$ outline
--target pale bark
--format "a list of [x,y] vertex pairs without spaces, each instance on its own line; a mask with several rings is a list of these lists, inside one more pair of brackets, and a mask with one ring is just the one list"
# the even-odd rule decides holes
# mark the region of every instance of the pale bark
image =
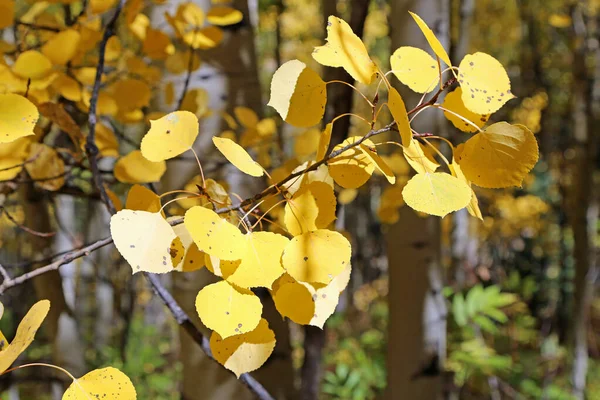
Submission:
[[[443,285],[441,262],[440,219],[436,217],[421,218],[410,209],[405,207],[401,210],[399,222],[390,228],[387,234],[387,241],[390,279],[389,298],[388,359],[387,363],[388,379],[386,398],[391,399],[405,398],[410,399],[436,399],[441,396],[443,384],[441,370],[446,351],[446,308],[441,292]],[[448,24],[450,3],[446,0],[426,0],[412,1],[392,1],[391,28],[392,51],[403,45],[417,46],[430,52],[429,46],[408,12],[413,11],[420,15],[434,31],[444,46],[448,48],[449,41]],[[434,115],[434,110],[427,110],[412,125],[417,131],[439,133],[445,129],[441,114]],[[420,97],[402,89],[403,96],[409,108],[415,105]]]

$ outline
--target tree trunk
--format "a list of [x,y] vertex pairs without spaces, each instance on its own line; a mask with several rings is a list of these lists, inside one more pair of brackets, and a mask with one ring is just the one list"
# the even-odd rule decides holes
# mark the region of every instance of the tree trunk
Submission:
[[[446,351],[446,308],[441,292],[443,287],[441,261],[440,220],[436,217],[420,217],[408,207],[401,209],[399,222],[390,228],[387,234],[387,240],[390,282],[389,287],[388,359],[387,363],[388,379],[386,398],[391,399],[405,398],[413,400],[440,398],[443,384],[441,370]],[[449,11],[448,0],[408,0],[393,2],[390,20],[392,51],[401,46],[408,45],[419,47],[431,53],[429,46],[408,11],[416,12],[426,21],[447,49],[449,41],[448,27]],[[444,129],[443,117],[440,112],[432,119],[432,109],[429,115],[417,118],[412,126],[419,132],[439,132]],[[402,91],[406,103],[409,108],[418,102],[419,96]]]
[[[574,296],[570,337],[573,351],[573,365],[572,376],[574,396],[578,399],[585,399],[586,377],[588,370],[588,348],[587,337],[590,307],[593,296],[594,283],[598,275],[595,242],[597,230],[598,212],[597,196],[594,192],[594,176],[597,139],[594,130],[594,112],[599,104],[593,104],[595,100],[593,96],[594,80],[598,80],[597,71],[591,71],[585,66],[590,48],[586,46],[598,28],[592,23],[586,24],[583,7],[575,7],[573,14],[573,33],[574,77],[572,95],[572,118],[575,156],[571,175],[573,179],[570,196],[570,224],[572,228],[574,239],[575,274],[574,285]],[[600,52],[597,49],[595,59],[598,63]]]

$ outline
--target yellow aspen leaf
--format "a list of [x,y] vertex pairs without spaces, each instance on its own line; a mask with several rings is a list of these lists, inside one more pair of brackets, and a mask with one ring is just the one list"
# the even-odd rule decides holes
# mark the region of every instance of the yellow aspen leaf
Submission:
[[289,243],[289,239],[284,236],[270,232],[253,232],[246,236],[247,244],[247,250],[240,263],[233,273],[226,278],[228,282],[244,288],[264,287],[270,289],[274,281],[281,276],[284,272],[281,262],[281,256],[285,247]]
[[224,26],[236,24],[242,21],[243,17],[242,12],[238,10],[231,7],[223,6],[217,6],[211,8],[207,14],[207,21],[213,25]]
[[326,126],[319,139],[317,150],[316,159],[318,161],[322,160],[327,154],[327,150],[328,150],[332,134],[333,124],[329,122]]
[[4,29],[9,27],[14,24],[15,12],[15,0],[4,0],[0,6],[0,29]]
[[356,198],[358,194],[358,190],[356,189],[342,189],[338,194],[337,200],[340,204],[344,205],[349,204]]
[[276,109],[284,121],[296,127],[308,127],[317,124],[323,117],[327,100],[326,84],[317,73],[298,60],[292,60],[283,64],[274,74],[271,83],[271,95],[268,105]]
[[170,248],[173,240],[177,237],[173,229],[160,213],[124,209],[113,215],[110,222],[110,231],[118,251],[131,266],[134,274],[140,271],[155,273],[165,273],[173,270]]
[[90,10],[93,14],[99,14],[103,13],[107,11],[113,7],[117,0],[90,0],[89,4]]
[[320,283],[327,284],[345,268],[350,261],[351,251],[351,246],[347,239],[340,233],[324,229],[308,232],[294,237],[286,247],[282,257],[282,264],[287,273],[299,282]]
[[223,260],[205,253],[205,259],[204,257],[205,264],[208,270],[215,275],[223,278],[227,280],[238,268],[242,260]]
[[305,232],[313,231],[317,229],[315,222],[319,212],[315,199],[310,191],[306,191],[300,192],[300,189],[292,198],[288,200],[285,206],[284,222],[287,230],[294,236],[300,235]]
[[[482,214],[480,210],[478,200],[474,191],[471,188],[472,194],[471,201],[466,207],[469,214],[481,220],[483,220]],[[448,165],[453,176],[466,183],[471,187],[471,183],[464,175],[459,165],[453,157],[452,163]]]
[[[95,141],[97,146],[99,150],[100,155],[104,157],[119,157],[119,145],[118,140],[114,132],[103,124],[99,123],[96,127],[96,134]],[[85,136],[83,143],[85,144],[87,138]]]
[[34,304],[19,324],[13,341],[7,346],[0,347],[0,374],[7,370],[23,351],[25,351],[32,342],[37,331],[48,314],[50,307],[50,302],[47,300],[41,300]]
[[336,206],[337,200],[332,186],[324,182],[318,181],[314,181],[302,185],[296,193],[294,197],[301,196],[306,193],[310,193],[314,199],[318,212],[314,224],[318,229],[327,228],[336,218]]
[[35,50],[29,50],[20,54],[16,60],[12,68],[13,73],[22,78],[36,80],[46,77],[50,72],[52,68],[52,63],[48,58],[41,53]]
[[247,128],[255,128],[259,121],[257,114],[251,109],[247,107],[238,106],[234,108],[234,114],[237,120],[243,126]]
[[[283,186],[290,194],[295,194],[299,190],[301,186],[317,181],[324,182],[333,188],[334,182],[329,172],[328,166],[323,164],[316,169],[303,174],[285,183]],[[292,170],[292,174],[298,173],[310,167],[314,162],[307,161]],[[287,176],[286,172],[285,176]]]
[[256,126],[256,130],[259,136],[264,137],[269,137],[276,133],[277,129],[276,121],[272,118],[266,118],[259,121]]
[[348,264],[345,269],[330,282],[328,286],[336,286],[337,288],[338,293],[340,293],[345,290],[350,281],[351,275],[351,271],[352,269],[351,264]]
[[457,160],[466,178],[477,186],[488,188],[501,188],[513,186],[520,186],[527,173],[536,165],[539,155],[538,146],[535,136],[527,127],[518,124],[512,125],[505,122],[499,122],[489,126],[483,131],[475,135],[457,149]]
[[453,66],[446,51],[438,39],[433,32],[423,20],[416,14],[409,11],[409,12],[417,24],[424,35],[430,46],[436,55],[444,62],[449,66]]
[[200,117],[207,115],[210,112],[208,107],[209,103],[208,93],[203,89],[199,88],[197,89],[188,90],[185,94],[181,106],[181,111],[187,111],[192,113]]
[[281,285],[275,292],[273,296],[276,308],[281,315],[290,319],[298,324],[318,326],[322,328],[327,319],[333,314],[339,300],[339,287],[337,283],[332,283],[319,289],[316,289],[308,283],[298,282],[289,282]]
[[26,164],[25,167],[31,178],[36,181],[35,184],[41,188],[50,191],[55,191],[61,188],[65,182],[65,165],[63,160],[53,148],[42,143],[32,143],[30,149],[30,157],[33,161]]
[[205,266],[205,253],[199,250],[196,244],[192,243],[186,252],[183,262],[175,268],[177,271],[186,272],[192,272],[200,269]]
[[360,150],[369,158],[372,163],[386,178],[390,184],[395,185],[396,179],[392,170],[386,163],[376,152],[374,148],[372,149],[367,146],[364,143],[359,145]]
[[403,147],[408,147],[412,139],[412,132],[405,104],[398,91],[394,88],[390,86],[388,97],[388,107],[396,124],[401,137],[401,142]]
[[194,206],[187,211],[185,215],[184,222],[186,227],[200,250],[208,254],[224,260],[237,260],[241,259],[246,255],[247,247],[247,241],[245,237],[236,226],[224,219],[220,218],[218,214],[211,210],[200,206]]
[[392,55],[390,59],[391,68],[394,74],[401,82],[412,90],[418,93],[427,93],[434,89],[439,82],[440,75],[437,61],[422,49],[409,46],[404,46],[397,49]]
[[190,54],[190,51],[178,51],[173,54],[168,56],[165,62],[165,67],[170,73],[175,74],[180,74],[185,72],[190,69],[190,56],[192,57],[191,64],[191,72],[196,71],[200,67],[201,63],[200,58],[194,53]]
[[141,151],[144,157],[149,160],[154,162],[166,160],[177,156],[191,148],[199,132],[199,126],[197,117],[193,114],[187,111],[177,111],[168,114],[160,119],[150,121],[151,127],[142,140],[141,145]]
[[504,68],[500,62],[493,57],[485,53],[477,52],[478,53],[466,55],[462,60],[459,66],[459,72],[458,79],[462,89],[462,99],[465,106],[474,113],[481,114],[490,114],[498,110],[507,102],[515,97],[511,91],[511,84],[508,76]]
[[180,4],[177,11],[176,19],[181,21],[188,25],[191,29],[201,27],[204,23],[205,16],[204,11],[202,8],[193,2],[185,2],[187,3]]
[[58,33],[51,38],[42,46],[41,51],[53,65],[66,65],[75,55],[78,49],[78,45],[80,40],[80,33],[73,29],[67,29]]
[[146,38],[146,34],[147,30],[150,25],[150,20],[147,15],[141,14],[137,14],[133,19],[128,25],[129,29],[134,36],[141,41],[144,42]]
[[381,223],[388,224],[396,224],[399,220],[399,215],[398,208],[394,207],[379,207],[377,210],[377,216]]
[[109,198],[113,204],[117,212],[122,210],[123,209],[123,205],[121,200],[120,199],[113,191],[109,189],[107,185],[105,184],[104,186],[107,194]]
[[225,158],[241,171],[251,176],[258,177],[262,176],[264,172],[263,168],[255,161],[252,158],[241,146],[229,139],[217,137],[213,137],[212,141]]
[[19,138],[27,136],[34,135],[34,128],[39,117],[38,111],[35,105],[25,97],[15,94],[0,94],[0,143],[6,143],[11,142]]
[[223,30],[215,26],[209,26],[199,30],[195,30],[185,33],[183,37],[183,41],[189,46],[195,49],[199,49],[206,50],[211,49],[216,47],[223,41],[224,35]]
[[[375,167],[372,161],[356,146],[345,151],[328,162],[329,172],[336,183],[344,188],[349,189],[357,188],[366,183],[374,171]],[[334,151],[340,150],[347,146],[356,142],[362,138],[358,136],[352,136],[343,141],[342,143],[334,147]],[[371,148],[375,147],[371,141],[367,139],[362,143]]]
[[138,79],[121,79],[111,86],[113,96],[120,111],[130,111],[142,108],[149,105],[151,98],[151,90],[147,83]]
[[465,207],[469,204],[472,192],[470,187],[466,183],[447,173],[421,173],[412,177],[404,188],[402,192],[405,203],[417,211],[423,212],[432,215],[443,217],[451,212],[459,210]]
[[237,288],[225,281],[221,281],[216,283],[205,286],[197,295],[195,304],[197,312],[204,325],[208,328],[216,332],[224,339],[236,335],[247,333],[255,329],[261,320],[262,306],[260,299],[250,291],[245,289]]
[[172,266],[173,264],[173,270],[177,270],[177,268],[184,258],[185,254],[185,248],[180,237],[176,237],[171,243],[169,250]]
[[122,49],[121,40],[116,35],[109,38],[106,45],[105,54],[105,59],[109,62],[118,60],[122,53]]
[[405,185],[396,185],[385,188],[381,195],[380,200],[380,208],[398,208],[404,204],[404,200],[402,194],[402,190]]
[[468,132],[472,133],[477,132],[477,128],[471,124],[456,116],[455,113],[474,123],[477,127],[481,128],[485,125],[489,118],[489,114],[478,114],[471,111],[464,105],[462,98],[463,89],[459,86],[457,89],[446,95],[442,106],[446,109],[452,111],[454,114],[444,111],[444,115],[455,127],[464,132]]
[[67,388],[61,400],[79,400],[100,399],[123,400],[137,400],[136,390],[131,381],[123,372],[113,367],[105,367],[107,368],[97,369],[92,371],[77,379]]
[[79,127],[68,112],[64,108],[63,104],[47,102],[38,105],[38,109],[40,113],[58,126],[62,131],[66,132],[76,148],[81,148],[81,145],[85,139]]
[[152,162],[145,158],[139,150],[134,150],[125,156],[120,158],[116,163],[114,167],[114,175],[117,180],[124,183],[147,183],[159,181],[166,170],[166,164],[164,161],[156,162]]
[[0,143],[0,182],[14,179],[22,170],[24,166],[23,164],[26,160],[29,154],[29,148],[32,142],[27,138],[21,138],[9,143]]
[[321,135],[320,130],[316,128],[312,128],[305,131],[299,135],[295,137],[294,148],[294,153],[300,160],[315,153],[317,149]]
[[334,16],[329,16],[327,26],[327,43],[314,49],[312,55],[315,60],[322,65],[332,67],[343,67],[355,80],[364,84],[371,84],[373,77],[377,72],[377,67],[370,57],[363,42],[352,30],[350,26],[343,20]]
[[436,171],[440,164],[436,161],[431,152],[415,139],[411,139],[410,145],[407,147],[403,147],[403,153],[406,160],[411,167],[418,173],[432,173]]
[[229,370],[235,373],[238,378],[241,374],[253,371],[257,369],[265,363],[272,353],[275,347],[276,341],[274,332],[269,328],[267,320],[261,319],[258,325],[253,331],[243,334],[233,336],[223,339],[218,333],[213,332],[210,339],[210,347],[213,355],[219,363]]
[[158,213],[161,208],[161,202],[158,195],[149,189],[139,184],[134,184],[131,188],[128,193],[125,206],[126,209],[133,210],[145,211],[153,213]]
[[167,34],[159,30],[148,28],[146,31],[146,35],[143,44],[142,49],[145,54],[152,59],[157,60],[163,60],[175,52],[175,48]]

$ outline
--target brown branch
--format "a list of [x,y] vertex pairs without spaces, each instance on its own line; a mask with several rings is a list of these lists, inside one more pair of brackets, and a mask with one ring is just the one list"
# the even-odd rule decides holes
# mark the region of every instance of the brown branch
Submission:
[[94,179],[95,185],[99,191],[102,200],[111,214],[115,214],[116,210],[104,186],[102,176],[99,170],[98,161],[98,156],[99,150],[95,142],[95,132],[97,121],[97,105],[102,76],[104,71],[106,49],[108,40],[114,35],[116,23],[121,12],[124,6],[125,0],[119,0],[118,4],[112,17],[107,24],[101,41],[99,47],[99,58],[93,87],[90,102],[88,119],[89,131],[85,147]]
[[0,206],[0,216],[3,214],[17,227],[25,232],[26,232],[32,235],[45,238],[54,236],[57,233],[53,232],[47,232],[49,233],[40,232],[36,231],[21,224],[8,212],[4,206]]

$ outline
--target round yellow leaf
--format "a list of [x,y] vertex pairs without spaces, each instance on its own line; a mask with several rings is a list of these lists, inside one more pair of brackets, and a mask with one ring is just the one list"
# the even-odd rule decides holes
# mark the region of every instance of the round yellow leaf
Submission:
[[25,97],[14,94],[0,94],[0,143],[8,143],[25,136],[34,135],[34,128],[39,117],[39,113],[35,105]]
[[227,280],[237,269],[242,261],[240,260],[223,260],[209,254],[205,254],[204,262],[208,270],[215,275],[223,278]]
[[50,60],[40,52],[33,50],[23,52],[19,55],[12,68],[12,70],[15,74],[24,79],[28,79],[37,80],[46,77],[50,72],[52,68],[52,64]]
[[126,209],[144,211],[155,213],[159,212],[161,208],[161,202],[159,196],[151,190],[139,184],[134,184],[131,188],[128,193],[125,206]]
[[319,289],[315,289],[311,284],[299,282],[293,282],[282,284],[273,295],[276,308],[281,315],[289,318],[293,321],[299,324],[317,326],[322,328],[327,319],[333,314],[339,300],[339,284],[332,281],[330,284]]
[[252,331],[244,334],[232,336],[226,339],[222,339],[218,333],[213,332],[210,339],[210,347],[213,355],[218,362],[226,368],[235,373],[237,377],[244,373],[250,372],[255,370],[265,363],[272,353],[275,347],[276,341],[274,332],[269,328],[268,323],[265,319],[261,319],[257,327]]
[[19,356],[32,342],[37,331],[41,325],[48,313],[50,308],[50,302],[47,300],[41,300],[34,304],[21,321],[17,329],[15,337],[9,345],[2,348],[0,352],[0,373],[6,371]]
[[73,29],[67,29],[58,33],[51,38],[42,46],[41,50],[42,54],[48,58],[52,64],[59,65],[65,65],[74,57],[78,49],[78,45],[81,37],[79,33]]
[[314,200],[318,213],[313,224],[319,229],[328,227],[336,218],[336,206],[337,200],[332,186],[324,182],[318,181],[312,181],[301,186],[294,196],[295,197],[304,195],[306,193],[310,193]]
[[287,201],[285,207],[284,222],[287,230],[294,236],[300,235],[305,232],[313,231],[317,229],[315,222],[319,212],[315,199],[310,191],[306,190],[302,192],[298,191],[292,198]]
[[286,247],[282,257],[282,263],[285,270],[295,279],[300,282],[319,283],[327,284],[336,276],[341,273],[350,261],[351,253],[351,246],[347,239],[340,233],[324,229],[314,231],[305,233],[299,236],[294,237]]
[[417,24],[424,35],[430,46],[436,55],[449,66],[453,65],[452,64],[446,51],[431,29],[428,26],[418,15],[409,11],[409,12]]
[[434,89],[439,81],[439,72],[437,62],[428,53],[421,49],[409,46],[404,46],[397,49],[392,55],[390,59],[391,68],[395,76],[412,90],[418,93],[427,93]]
[[187,229],[200,250],[206,253],[224,260],[237,260],[241,259],[246,255],[247,247],[247,241],[245,235],[242,234],[238,228],[226,220],[221,218],[212,210],[199,206],[194,206],[187,211],[185,215],[184,222]]
[[179,271],[186,272],[190,272],[201,269],[205,266],[205,253],[199,250],[196,244],[192,243],[187,250],[182,264],[175,268]]
[[358,194],[358,190],[356,189],[344,189],[339,192],[338,197],[337,199],[339,203],[343,205],[350,204],[356,198]]
[[415,139],[411,139],[408,147],[403,147],[403,155],[410,166],[419,173],[430,173],[435,172],[439,165],[431,153],[431,151]]
[[61,188],[65,182],[65,165],[63,160],[53,148],[47,145],[40,143],[32,143],[30,150],[30,157],[33,161],[26,164],[25,167],[31,178],[36,181],[36,185],[46,190],[55,191]]
[[459,210],[467,206],[471,199],[471,189],[466,183],[447,173],[422,173],[416,175],[408,181],[402,192],[405,203],[417,211],[442,217],[451,212]]
[[242,21],[243,17],[242,12],[238,10],[231,7],[223,6],[217,6],[211,8],[207,14],[207,21],[212,24],[220,26],[224,26],[236,24]]
[[520,186],[524,178],[537,162],[539,157],[538,146],[535,136],[529,129],[522,125],[512,125],[505,122],[500,122],[489,126],[483,131],[475,135],[457,149],[457,160],[466,178],[477,186],[488,188],[502,188],[512,186]]
[[121,182],[126,183],[146,183],[159,181],[166,170],[166,164],[164,161],[156,162],[152,162],[145,158],[139,150],[134,150],[125,156],[120,158],[115,165],[114,170],[115,178]]
[[27,138],[21,138],[9,143],[0,143],[0,181],[12,180],[23,170],[23,163],[27,158],[29,154],[29,148],[32,142]]
[[122,112],[131,111],[145,107],[149,105],[151,97],[151,91],[149,86],[144,81],[136,79],[124,79],[122,80],[118,80],[111,88],[113,92],[113,96],[120,111]]
[[485,53],[478,52],[474,54],[469,54],[464,57],[459,66],[459,74],[458,79],[462,89],[462,100],[466,108],[477,114],[490,114],[498,110],[508,101],[515,97],[511,91],[511,86],[509,78],[504,68],[500,62],[493,57]]
[[377,72],[377,67],[374,62],[370,58],[365,46],[361,40],[352,30],[349,24],[343,20],[334,16],[329,16],[327,26],[327,44],[315,48],[312,55],[315,60],[322,65],[333,67],[342,67],[356,80],[364,84],[371,84],[373,77]]
[[473,123],[479,128],[483,127],[489,118],[488,114],[484,115],[475,113],[469,110],[464,104],[462,98],[462,88],[460,86],[452,92],[447,94],[444,100],[443,105],[444,108],[453,112],[453,114],[444,110],[444,116],[457,128],[464,132],[470,132],[472,133],[477,132],[477,128],[471,124],[458,117],[454,114],[460,115]]
[[81,88],[78,82],[74,79],[66,75],[60,74],[52,83],[52,88],[58,92],[62,96],[69,100],[76,102],[80,101],[82,99],[82,95]]
[[243,126],[247,128],[255,128],[259,121],[257,114],[251,109],[247,107],[234,107],[234,113],[237,120]]
[[156,120],[150,121],[151,127],[144,137],[141,143],[141,151],[145,158],[151,161],[163,161],[177,156],[191,148],[199,132],[198,118],[192,113],[187,111],[176,111]]
[[236,270],[227,279],[227,281],[243,288],[262,287],[271,288],[274,281],[281,276],[284,272],[281,262],[281,256],[285,247],[289,243],[289,239],[279,234],[268,232],[254,232],[246,236],[247,244],[247,251]]
[[261,320],[262,306],[260,299],[249,290],[238,289],[231,285],[226,281],[221,281],[216,283],[206,286],[197,294],[195,305],[199,316],[205,326],[210,329],[216,332],[224,339],[232,336],[246,333],[255,329]]
[[204,50],[211,49],[216,47],[223,41],[224,35],[223,30],[215,26],[209,26],[198,30],[194,30],[186,33],[183,37],[183,41],[188,45],[195,49],[200,49]]
[[274,74],[271,83],[271,95],[268,105],[276,109],[282,118],[291,125],[299,127],[308,127],[317,124],[322,118],[324,113],[327,100],[326,84],[317,73],[298,60],[292,60],[283,64]]
[[[329,168],[329,173],[336,183],[344,188],[349,189],[357,188],[366,183],[374,171],[375,167],[370,158],[368,157],[356,146],[345,151],[328,162]],[[334,152],[340,150],[346,146],[356,142],[362,138],[358,136],[354,136],[348,138],[334,148]],[[368,139],[363,142],[368,147],[375,148],[374,144]]]
[[62,400],[79,400],[100,399],[123,400],[137,400],[136,390],[131,381],[124,373],[117,369],[112,367],[93,370],[72,383],[63,395]]
[[241,146],[229,139],[217,137],[212,137],[213,142],[217,148],[229,162],[230,162],[241,171],[249,175],[256,177],[262,176],[264,172],[263,168],[256,162],[252,158]]
[[140,271],[155,273],[164,273],[172,271],[173,267],[170,248],[173,240],[177,237],[173,229],[160,213],[153,213],[145,211],[137,211],[124,209],[113,215],[110,221],[110,230],[116,247],[119,252],[131,266],[134,274]]

